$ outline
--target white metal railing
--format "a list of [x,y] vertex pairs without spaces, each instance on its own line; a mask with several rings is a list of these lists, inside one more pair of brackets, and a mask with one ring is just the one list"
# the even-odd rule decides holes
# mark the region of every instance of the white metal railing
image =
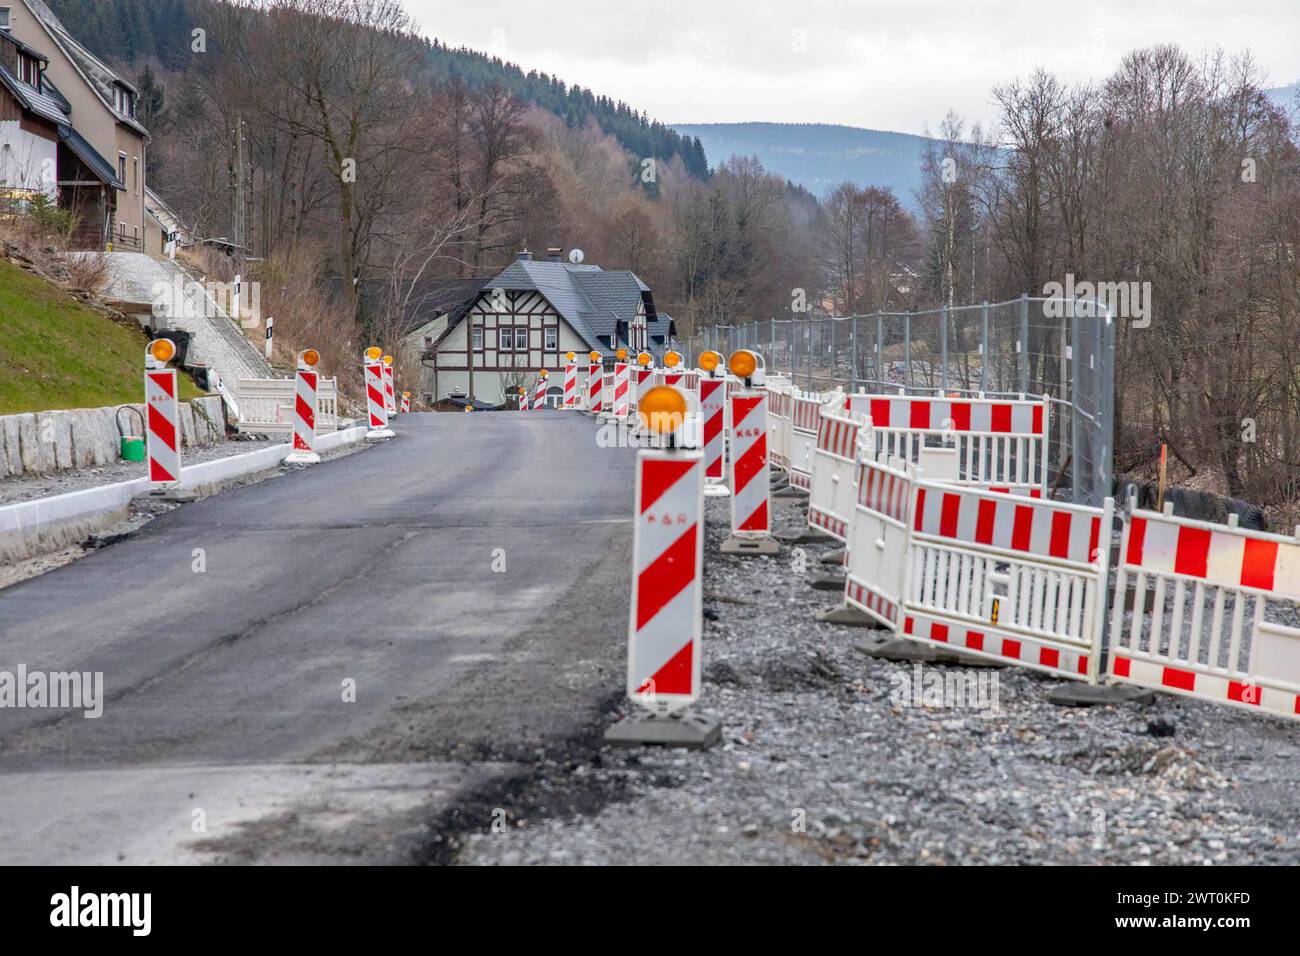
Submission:
[[[282,379],[239,379],[237,392],[239,415],[237,429],[242,432],[292,432],[296,396],[294,378]],[[336,430],[338,421],[337,406],[338,391],[336,378],[321,378],[318,385],[316,430],[320,432]]]

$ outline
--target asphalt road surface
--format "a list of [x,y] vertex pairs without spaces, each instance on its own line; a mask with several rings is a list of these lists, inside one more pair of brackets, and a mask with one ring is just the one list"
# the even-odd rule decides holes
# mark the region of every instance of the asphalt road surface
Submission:
[[397,419],[397,437],[382,446],[179,508],[150,522],[134,537],[0,592],[0,671],[103,671],[105,708],[98,720],[60,709],[0,709],[0,863],[301,862],[381,862],[428,858],[448,809],[509,779],[526,756],[575,734],[619,690],[596,679],[596,659],[622,650],[627,616],[633,450],[598,447],[592,420],[570,412],[521,414],[412,414]]

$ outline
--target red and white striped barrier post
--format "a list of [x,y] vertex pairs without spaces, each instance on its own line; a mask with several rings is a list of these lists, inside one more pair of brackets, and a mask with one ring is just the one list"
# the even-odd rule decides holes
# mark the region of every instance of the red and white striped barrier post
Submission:
[[739,350],[731,355],[727,366],[744,384],[729,396],[731,415],[731,536],[721,546],[723,553],[770,555],[779,553],[779,544],[771,534],[770,483],[767,455],[767,395],[757,354],[747,350]]
[[654,385],[655,370],[653,366],[653,356],[647,352],[640,352],[637,358],[637,366],[632,373],[632,413],[633,434],[639,437],[642,431],[640,424],[639,409],[645,397]]
[[703,459],[698,451],[682,449],[674,440],[685,424],[686,397],[676,389],[661,387],[650,390],[639,408],[643,428],[659,433],[667,447],[641,450],[638,454],[634,501],[633,562],[626,691],[631,702],[649,711],[649,716],[633,715],[607,729],[605,740],[622,745],[658,744],[696,748],[707,747],[721,738],[719,721],[688,712],[701,693],[702,575],[704,525],[703,514]]
[[630,411],[630,365],[627,361],[627,353],[625,349],[619,348],[616,354],[616,361],[614,365],[614,388],[612,413],[615,420],[620,424],[626,424],[628,420]]
[[385,354],[382,359],[383,363],[385,410],[390,419],[397,414],[397,407],[395,397],[393,357]]
[[319,353],[313,349],[308,349],[299,354],[295,380],[295,402],[292,450],[284,459],[287,464],[313,464],[320,462],[320,456],[315,450],[315,428],[317,409],[318,374],[315,368],[319,361]]
[[717,373],[722,363],[722,355],[713,351],[706,351],[699,358],[701,367],[700,400],[702,419],[702,444],[705,462],[705,495],[720,497],[729,495],[730,491],[726,485],[725,452],[726,440],[725,425],[728,387],[726,377]]
[[564,371],[563,390],[563,408],[568,409],[578,408],[579,396],[577,377],[578,368],[575,362],[575,352],[569,351],[566,355],[566,363]]
[[388,416],[385,398],[385,381],[382,349],[378,347],[369,347],[364,354],[364,369],[368,417],[368,430],[364,438],[369,441],[383,440],[393,437],[394,433],[388,426]]
[[407,391],[402,392],[401,411],[403,413],[409,413],[411,409],[411,393]]
[[532,406],[533,411],[543,410],[545,406],[545,398],[549,373],[547,369],[542,369],[539,373]]
[[587,386],[586,410],[594,414],[600,414],[603,409],[603,363],[599,352],[592,351],[589,355]]
[[160,338],[150,342],[146,349],[144,378],[146,413],[147,456],[151,492],[159,493],[179,486],[181,477],[181,434],[176,370],[167,366],[177,353],[176,346],[170,339]]

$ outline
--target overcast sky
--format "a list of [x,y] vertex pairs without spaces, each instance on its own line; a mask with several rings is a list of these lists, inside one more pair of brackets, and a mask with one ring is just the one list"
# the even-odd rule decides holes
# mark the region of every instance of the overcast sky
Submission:
[[989,88],[1043,65],[1071,82],[1106,76],[1128,49],[1173,41],[1195,54],[1219,45],[1229,50],[1249,49],[1277,87],[1300,80],[1300,0],[898,0],[891,2],[840,0],[470,0],[402,0],[426,36],[492,53],[624,101],[665,122],[825,122],[917,133],[935,127],[949,108],[971,120],[992,118]]

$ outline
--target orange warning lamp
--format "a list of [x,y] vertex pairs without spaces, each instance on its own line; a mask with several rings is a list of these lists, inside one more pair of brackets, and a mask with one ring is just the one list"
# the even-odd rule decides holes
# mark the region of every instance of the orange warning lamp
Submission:
[[389,366],[393,365],[393,357],[390,355],[383,355],[383,361],[384,365]]
[[383,353],[381,348],[373,346],[365,350],[365,357],[372,361],[378,361],[381,357]]
[[573,362],[575,358],[575,353],[572,351],[568,351],[566,354],[566,358],[568,362]]
[[641,352],[638,356],[637,360],[640,365],[644,367],[649,367],[654,359],[649,352]]
[[668,351],[664,357],[664,363],[667,368],[676,368],[682,360],[682,358],[680,354],[674,351]]
[[403,398],[408,398],[412,395],[409,391],[405,391],[401,394],[403,394]]
[[626,360],[627,356],[627,350],[624,348],[619,348],[616,353],[616,358],[620,361]]
[[593,350],[589,354],[589,358],[592,363],[596,363],[601,361],[601,356],[599,352]]
[[728,361],[728,366],[734,375],[742,379],[748,379],[752,377],[757,367],[757,361],[754,353],[747,350],[738,350],[733,352]]
[[315,367],[318,363],[320,359],[319,351],[313,349],[307,349],[300,354],[299,359],[300,363],[308,367]]
[[549,377],[549,373],[547,369],[542,369],[539,373],[539,378],[545,379]]
[[147,355],[158,363],[165,364],[173,359],[176,354],[176,346],[170,339],[160,338],[151,341],[147,347]]
[[716,370],[721,362],[722,356],[715,351],[709,350],[702,353],[699,358],[699,363],[701,368],[707,371],[712,372]]
[[666,386],[657,386],[649,390],[637,404],[638,414],[644,426],[662,434],[675,432],[682,424],[686,411],[686,401],[681,392],[674,388]]

